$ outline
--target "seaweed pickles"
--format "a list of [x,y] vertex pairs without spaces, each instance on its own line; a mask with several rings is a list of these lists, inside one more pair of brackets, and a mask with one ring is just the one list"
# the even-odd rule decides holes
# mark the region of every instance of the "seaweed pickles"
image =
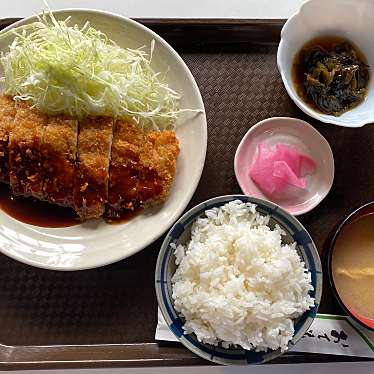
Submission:
[[369,67],[364,56],[354,44],[345,39],[337,37],[324,37],[311,40],[305,44],[295,58],[292,67],[292,78],[295,89],[300,98],[309,106],[318,111],[327,114],[338,116],[360,104],[365,98],[367,94],[370,75]]

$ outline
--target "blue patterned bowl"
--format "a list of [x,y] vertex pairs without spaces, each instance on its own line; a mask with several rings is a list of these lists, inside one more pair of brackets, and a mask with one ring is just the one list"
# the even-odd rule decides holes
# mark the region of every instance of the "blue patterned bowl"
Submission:
[[155,276],[155,284],[158,303],[164,318],[170,329],[183,345],[201,357],[219,364],[230,365],[234,364],[238,365],[259,364],[266,362],[282,354],[281,350],[269,350],[265,352],[258,352],[236,348],[229,348],[217,347],[199,342],[194,334],[185,334],[183,327],[183,319],[175,310],[173,305],[171,279],[176,269],[175,258],[171,244],[182,244],[189,240],[191,224],[208,209],[221,206],[233,200],[239,200],[256,204],[258,213],[265,215],[270,215],[270,228],[277,224],[287,233],[282,242],[289,243],[296,241],[297,245],[297,250],[306,267],[310,271],[312,283],[314,290],[309,293],[315,300],[315,306],[294,321],[295,330],[294,337],[289,343],[289,349],[305,334],[317,313],[322,291],[322,269],[318,252],[309,234],[298,220],[278,206],[270,202],[242,195],[228,195],[214,198],[206,201],[196,206],[182,216],[169,231],[162,245],[157,262]]

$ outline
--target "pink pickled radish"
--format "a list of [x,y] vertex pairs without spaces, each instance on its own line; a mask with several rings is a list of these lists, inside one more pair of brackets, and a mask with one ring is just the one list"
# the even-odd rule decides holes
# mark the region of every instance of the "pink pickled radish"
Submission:
[[[298,151],[295,147],[284,144],[277,144],[273,153],[274,160],[279,161],[285,161],[296,175],[299,177],[303,176],[307,174],[311,174],[315,171],[316,165],[315,161],[306,155]],[[262,143],[262,148],[264,145]]]
[[252,168],[250,171],[250,176],[255,183],[264,193],[268,195],[272,195],[275,191],[277,189],[284,189],[283,185],[278,185],[277,182],[280,178],[275,178],[272,174],[272,170],[262,169],[257,170],[257,169]]
[[306,185],[306,181],[305,178],[300,178],[296,175],[288,164],[284,161],[275,161],[274,163],[273,176],[277,178],[274,179],[281,179],[285,184],[289,184],[302,189],[305,189]]
[[314,173],[316,166],[316,162],[306,155],[298,151],[297,148],[286,144],[278,144],[272,149],[264,143],[259,143],[257,149],[257,156],[249,171],[250,176],[255,183],[265,194],[270,195],[277,193],[283,194],[295,189],[305,190],[307,182],[305,175]]

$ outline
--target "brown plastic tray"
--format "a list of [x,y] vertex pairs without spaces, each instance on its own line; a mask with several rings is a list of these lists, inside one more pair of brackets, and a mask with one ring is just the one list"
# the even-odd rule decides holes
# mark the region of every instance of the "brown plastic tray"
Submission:
[[[189,207],[214,196],[240,192],[233,170],[233,160],[236,147],[248,129],[262,119],[274,116],[290,116],[305,119],[314,125],[327,139],[332,147],[336,162],[336,174],[333,188],[325,200],[313,211],[301,217],[302,222],[311,234],[323,258],[323,249],[332,230],[350,211],[366,202],[374,200],[374,130],[371,125],[358,129],[349,129],[323,124],[306,117],[290,100],[284,88],[276,66],[276,52],[283,20],[141,20],[160,34],[178,50],[196,78],[205,103],[208,122],[208,148],[206,162],[200,183]],[[157,316],[157,303],[154,288],[154,268],[162,238],[137,255],[112,265],[88,271],[70,272],[58,272],[36,269],[0,255],[0,369],[32,369],[144,366],[203,365],[207,363],[176,343],[157,343],[154,339]],[[322,362],[364,360],[360,358],[290,352],[273,361],[273,363]],[[319,312],[342,313],[326,283]],[[2,20],[0,24],[3,27],[16,20]]]

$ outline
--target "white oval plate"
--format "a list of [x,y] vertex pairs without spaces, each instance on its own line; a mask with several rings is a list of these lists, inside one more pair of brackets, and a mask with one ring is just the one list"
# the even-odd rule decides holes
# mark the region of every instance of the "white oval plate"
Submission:
[[[0,252],[22,262],[38,267],[56,270],[78,270],[92,268],[112,263],[130,256],[148,246],[165,232],[181,214],[190,200],[200,179],[205,160],[207,143],[207,126],[205,113],[200,113],[183,120],[176,132],[181,145],[181,151],[177,164],[177,172],[170,195],[166,202],[159,208],[145,211],[126,223],[113,225],[107,224],[101,219],[66,228],[42,228],[20,222],[0,211]],[[151,41],[155,39],[155,48],[152,59],[153,70],[166,74],[170,87],[183,94],[181,107],[205,110],[199,89],[189,69],[173,48],[154,32],[134,21],[121,16],[102,11],[83,9],[65,9],[54,11],[55,18],[64,19],[71,15],[71,24],[83,25],[88,19],[93,27],[102,31],[122,47],[137,48],[144,45],[149,48]],[[0,41],[0,50],[4,52],[14,37],[7,38]],[[17,22],[6,29],[35,21],[35,16]]]

